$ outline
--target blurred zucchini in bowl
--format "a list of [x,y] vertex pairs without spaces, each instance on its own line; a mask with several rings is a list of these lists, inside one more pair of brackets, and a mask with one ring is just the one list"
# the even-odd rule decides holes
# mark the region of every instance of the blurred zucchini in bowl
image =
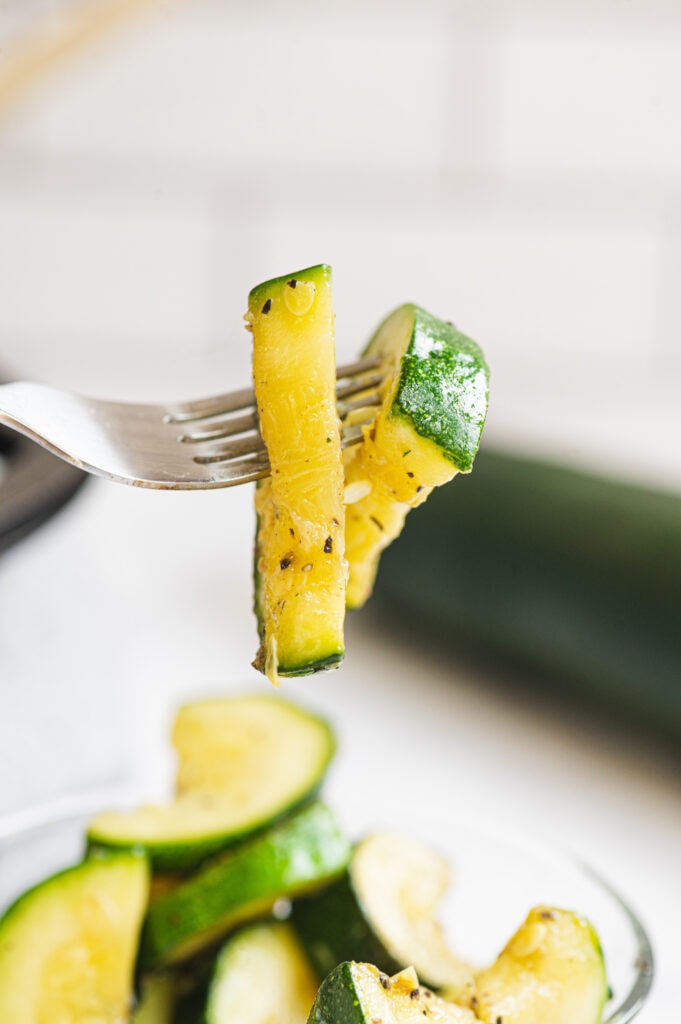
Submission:
[[485,450],[479,454],[475,473],[454,489],[441,489],[408,521],[399,544],[385,553],[376,588],[375,609],[383,608],[392,629],[410,625],[450,649],[498,661],[560,682],[560,691],[580,693],[619,715],[627,715],[676,740],[681,734],[681,497],[522,457]]

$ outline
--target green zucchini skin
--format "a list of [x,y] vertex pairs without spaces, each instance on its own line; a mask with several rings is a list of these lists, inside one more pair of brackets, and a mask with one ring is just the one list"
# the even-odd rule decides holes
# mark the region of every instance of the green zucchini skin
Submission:
[[387,974],[395,974],[404,966],[393,957],[370,927],[358,903],[349,874],[345,874],[318,894],[294,901],[292,909],[292,923],[301,938],[317,974],[325,978],[342,961],[360,961],[374,964]]
[[[356,844],[346,872],[340,879],[316,893],[293,902],[292,921],[319,976],[324,977],[339,963],[346,960],[369,964],[388,975],[397,975],[410,964],[425,985],[432,989],[447,988],[464,992],[473,990],[473,970],[451,952],[438,920],[439,905],[449,883],[449,865],[439,854],[428,846],[408,837],[386,832],[369,834]],[[419,878],[427,879],[428,895],[421,891],[416,903],[409,897]]]
[[[94,1019],[105,1013],[122,1017],[132,994],[134,957],[148,895],[149,872],[147,859],[138,852],[110,854],[88,858],[39,882],[24,892],[0,916],[0,1019],[5,1024],[22,1024],[45,1019],[46,1007],[58,1019],[71,1018],[70,1008],[87,1002]],[[108,953],[117,958],[115,973],[110,975],[111,965],[100,955],[104,941]],[[69,961],[62,953],[73,949],[81,960]],[[86,965],[82,972],[74,968],[74,963]]]
[[[241,705],[272,709],[267,728],[283,732],[292,720],[309,732],[310,742],[314,742],[314,758],[306,746],[307,736],[298,734],[298,746],[292,743],[275,757],[271,752],[272,741],[262,756],[272,758],[272,775],[279,779],[285,759],[291,764],[295,755],[305,774],[293,785],[256,813],[242,814],[238,822],[213,820],[204,833],[188,829],[181,813],[181,800],[164,808],[170,813],[175,808],[179,812],[171,834],[155,835],[135,824],[135,817],[140,814],[140,809],[99,815],[89,824],[87,834],[88,850],[92,852],[111,850],[145,850],[156,873],[186,873],[197,867],[210,857],[245,840],[281,820],[316,796],[336,751],[336,739],[331,725],[322,718],[278,697],[253,697],[214,702],[196,702],[210,710],[214,703],[229,708],[232,719],[238,721]],[[234,754],[229,762],[231,771],[237,778],[245,769]],[[249,810],[242,791],[236,804]],[[208,794],[219,802],[220,787],[216,785],[214,793]],[[267,729],[261,734],[263,744],[267,744],[268,734]],[[193,796],[189,790],[184,793],[185,801]],[[200,801],[206,795],[199,793],[195,798]],[[233,807],[227,806],[228,818]]]
[[167,973],[146,977],[142,983],[140,999],[131,1016],[131,1024],[171,1024],[174,1020],[174,1011],[176,988],[175,977]]
[[[238,1020],[243,1024],[267,1024],[275,1019],[286,1024],[293,1022],[300,1024],[307,1016],[313,1003],[318,986],[318,980],[295,933],[288,923],[279,921],[252,924],[234,933],[223,946],[217,957],[205,1004],[205,1024],[223,1024],[227,1021]],[[249,991],[251,996],[246,1005],[243,995]]]
[[413,967],[409,967],[391,977],[377,969],[375,965],[359,962],[342,962],[322,982],[308,1019],[308,1024],[376,1024],[399,1021],[403,1024],[421,1024],[424,1019],[442,1024],[476,1024],[476,1018],[470,1009],[444,1001],[420,984]]
[[321,802],[314,802],[250,840],[210,861],[187,881],[164,897],[159,898],[149,909],[142,931],[138,966],[143,970],[151,970],[186,959],[211,945],[237,925],[266,914],[277,899],[294,897],[330,882],[344,871],[350,857],[350,846],[329,809]]
[[306,1024],[365,1024],[365,1017],[361,1002],[355,990],[355,981],[352,970],[353,965],[349,962],[343,962],[336,966],[325,979],[319,989]]
[[390,628],[417,630],[440,647],[537,674],[546,684],[559,683],[561,692],[587,696],[592,705],[651,728],[677,743],[681,734],[681,498],[530,459],[482,450],[474,474],[454,488],[440,488],[408,521],[399,543],[384,554],[373,607]]
[[364,351],[364,355],[392,356],[405,322],[411,325],[410,337],[404,339],[398,377],[394,386],[389,415],[407,420],[416,434],[433,442],[445,457],[462,473],[470,472],[478,449],[487,413],[489,393],[489,369],[479,345],[448,322],[441,320],[415,304],[406,304],[390,314],[377,330]]

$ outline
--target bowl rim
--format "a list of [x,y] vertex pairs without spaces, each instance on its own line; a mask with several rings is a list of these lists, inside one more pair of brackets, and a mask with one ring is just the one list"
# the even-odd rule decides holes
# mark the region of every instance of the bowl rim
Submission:
[[[616,903],[630,924],[637,947],[635,962],[636,977],[630,990],[599,1024],[628,1024],[641,1011],[653,984],[655,973],[655,960],[652,944],[646,928],[627,900],[601,873],[580,857],[541,836],[476,815],[475,819],[457,822],[457,830],[476,836],[489,836],[519,850],[560,862],[591,880]],[[122,807],[149,800],[141,795],[139,787],[117,785],[76,791],[0,817],[0,853],[20,837],[28,838],[32,832],[73,821],[96,812],[105,806]],[[5,912],[0,907],[0,916]]]

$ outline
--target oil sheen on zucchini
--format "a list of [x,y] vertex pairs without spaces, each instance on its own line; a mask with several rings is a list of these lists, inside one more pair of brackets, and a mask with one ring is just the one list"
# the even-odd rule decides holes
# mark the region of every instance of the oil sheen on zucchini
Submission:
[[261,431],[269,456],[271,475],[256,487],[257,530],[255,564],[255,608],[261,643],[253,665],[276,683],[279,676],[304,675],[339,664],[344,654],[344,623],[347,568],[344,552],[343,466],[335,392],[336,368],[330,267],[320,265],[266,282],[251,291],[246,318],[253,335],[253,377]]
[[322,803],[311,803],[250,839],[210,860],[185,882],[153,904],[149,909],[142,933],[139,959],[142,970],[152,970],[185,960],[216,942],[237,926],[269,913],[277,900],[301,895],[328,884],[344,871],[350,855],[349,845],[330,810]]
[[493,965],[479,973],[476,980],[475,1013],[484,1024],[496,1024],[500,1019],[506,1024],[599,1024],[608,991],[603,955],[598,938],[591,924],[574,913],[551,907],[541,906],[533,909],[523,924],[510,940]]
[[346,961],[338,965],[323,981],[308,1019],[308,1024],[426,1024],[475,1024],[476,1019],[471,1010],[446,1002],[419,984],[418,976],[412,966],[390,977],[372,964]]
[[111,1024],[127,1020],[132,1000],[133,970],[140,926],[145,909],[148,889],[148,871],[146,859],[136,854],[117,854],[89,859],[46,880],[20,897],[0,918],[0,1020],[5,1024],[46,1024],[59,1021],[93,1021]]
[[293,909],[293,919],[319,975],[324,976],[339,962],[352,959],[371,962],[387,973],[394,973],[406,965],[413,965],[423,982],[435,988],[446,987],[464,998],[473,993],[473,971],[450,951],[437,918],[437,910],[449,882],[449,867],[447,861],[427,845],[407,837],[381,832],[367,837],[356,845],[347,872],[333,885],[306,899],[295,901]]
[[434,487],[449,481],[456,473],[471,471],[487,413],[489,371],[478,345],[453,327],[411,303],[398,308],[380,326],[363,354],[377,357],[387,372],[381,391],[381,406],[372,425],[364,428],[364,442],[345,451],[346,555],[350,566],[346,605],[351,608],[361,607],[370,596],[381,552],[401,532],[407,512],[424,502]]
[[173,743],[178,755],[177,798],[167,805],[148,805],[129,811],[113,811],[100,814],[88,827],[88,840],[93,846],[145,848],[156,869],[165,872],[191,869],[212,854],[276,820],[311,796],[320,786],[336,747],[332,730],[325,721],[277,697],[261,695],[208,700],[185,705],[178,711],[173,728]]

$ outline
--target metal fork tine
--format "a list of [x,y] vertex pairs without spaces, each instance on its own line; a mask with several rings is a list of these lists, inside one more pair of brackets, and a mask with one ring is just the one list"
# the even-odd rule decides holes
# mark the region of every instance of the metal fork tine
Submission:
[[254,406],[255,399],[252,387],[238,390],[204,399],[196,400],[170,407],[165,418],[168,423],[182,423],[194,420],[214,417],[229,413],[247,409]]
[[[255,404],[255,396],[252,388],[245,388],[240,390],[204,399],[197,400],[169,407],[165,418],[167,423],[182,423],[202,419],[208,419],[253,408]],[[372,357],[337,367],[337,397],[341,399],[367,389],[377,387],[383,378],[380,374],[369,372],[380,367],[380,362]]]
[[338,408],[339,415],[342,419],[347,416],[349,412],[359,409],[372,409],[378,406],[380,402],[380,397],[378,393],[374,391],[367,394],[362,393],[360,396],[351,401],[339,401]]
[[[0,386],[0,422],[36,441],[65,460],[85,470],[130,485],[163,489],[201,489],[234,485],[263,477],[269,472],[267,453],[259,431],[252,388],[199,400],[168,405],[115,402],[81,396],[31,382],[13,382]],[[348,364],[337,369],[338,410],[342,420],[342,444],[344,448],[362,439],[361,425],[370,422],[378,396],[376,387],[381,378],[375,359]],[[183,445],[179,438],[193,443]]]
[[213,420],[210,426],[205,429],[195,429],[188,433],[179,435],[178,440],[185,443],[196,443],[220,439],[249,431],[258,428],[258,414],[254,411],[243,416],[234,416],[229,418]]
[[368,371],[377,369],[381,366],[381,362],[378,358],[372,357],[365,357],[365,358],[337,367],[336,375],[338,380],[350,377],[355,377]]
[[[242,467],[247,472],[254,467],[254,463],[258,462],[258,470],[263,469],[259,476],[265,476],[269,471],[269,463],[265,446],[260,435],[254,431],[237,440],[227,441],[223,444],[213,444],[203,452],[194,455],[194,461],[200,465],[208,465],[218,463],[230,464],[236,467]],[[347,448],[361,441],[363,436],[361,427],[369,420],[364,420],[349,425],[343,424],[341,439],[341,448]]]
[[234,459],[253,453],[255,456],[266,449],[259,432],[253,431],[240,438],[226,441],[221,444],[214,444],[204,453],[197,453],[194,457],[194,461],[200,464],[206,464]]
[[[245,416],[226,418],[222,420],[214,420],[206,430],[195,429],[188,433],[179,435],[178,440],[183,443],[198,444],[226,439],[244,433],[245,438],[254,439],[258,438],[258,416],[253,412]],[[375,407],[379,401],[379,396],[377,392],[371,392],[351,401],[338,401],[338,410],[340,418],[344,419],[349,413],[356,410]],[[232,448],[238,456],[244,453],[249,448],[239,445],[238,451],[236,441],[231,441]]]

